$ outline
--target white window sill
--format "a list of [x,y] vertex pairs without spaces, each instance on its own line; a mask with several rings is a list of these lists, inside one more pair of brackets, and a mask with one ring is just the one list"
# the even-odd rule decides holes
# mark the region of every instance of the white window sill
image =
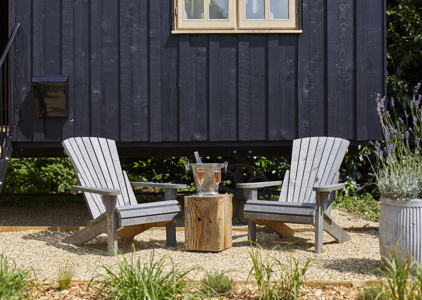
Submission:
[[203,30],[174,30],[173,29],[172,34],[267,34],[271,33],[282,34],[301,34],[303,30],[284,30],[280,29],[270,30],[259,29],[245,30],[239,30],[241,29],[233,30],[221,30],[205,29]]

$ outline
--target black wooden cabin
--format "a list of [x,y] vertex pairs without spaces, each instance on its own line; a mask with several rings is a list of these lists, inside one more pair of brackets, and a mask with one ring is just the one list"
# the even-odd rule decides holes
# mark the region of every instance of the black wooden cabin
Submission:
[[[96,136],[117,140],[121,155],[134,157],[163,155],[167,156],[192,155],[194,150],[199,150],[202,155],[223,156],[235,156],[234,152],[256,155],[277,155],[289,153],[292,140],[299,137],[327,135],[349,139],[355,145],[382,138],[375,103],[376,93],[386,94],[386,6],[384,0],[298,0],[298,28],[302,33],[174,34],[174,0],[9,0],[0,3],[0,49],[17,23],[21,24],[8,57],[10,123],[19,120],[12,138],[13,156],[63,156],[61,141],[71,136]],[[37,116],[33,77],[66,76],[67,116]]]

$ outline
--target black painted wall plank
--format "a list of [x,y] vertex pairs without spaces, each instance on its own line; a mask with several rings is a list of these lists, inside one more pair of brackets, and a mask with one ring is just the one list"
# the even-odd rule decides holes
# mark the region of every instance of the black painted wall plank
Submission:
[[102,39],[101,43],[102,59],[101,63],[102,67],[101,77],[103,93],[102,94],[102,136],[116,140],[120,139],[120,132],[119,128],[120,124],[120,120],[119,105],[120,101],[119,88],[119,31],[119,17],[118,13],[119,9],[119,2],[114,0],[102,0]]
[[[35,76],[40,76],[45,75],[45,62],[44,49],[46,37],[44,36],[46,23],[44,23],[45,19],[37,16],[44,16],[45,12],[45,0],[41,0],[33,2],[33,73],[31,73]],[[32,140],[35,142],[41,142],[45,140],[44,118],[38,118],[33,116],[33,125]],[[34,116],[35,114],[35,108],[34,110]],[[57,44],[57,41],[54,42]]]
[[[161,142],[162,139],[161,134],[161,122],[162,117],[161,102],[161,82],[160,78],[161,66],[161,18],[157,17],[155,18],[150,18],[150,30],[149,34],[150,44],[150,72],[149,76],[150,82],[150,135],[149,141],[153,142]],[[150,15],[155,16],[161,16],[161,1],[150,0]]]
[[161,136],[163,141],[179,141],[179,91],[178,87],[179,54],[179,36],[171,34],[172,27],[173,5],[161,5],[161,16],[168,16],[161,19],[161,64],[161,75],[160,79],[161,83],[161,111],[162,115],[161,120]]
[[[173,1],[103,0],[17,0],[11,3],[13,13],[22,23],[12,69],[16,70],[12,81],[16,87],[14,106],[20,108],[21,120],[16,136],[16,141],[43,142],[57,142],[69,136],[102,136],[125,142],[150,142],[158,146],[163,142],[180,142],[181,147],[190,147],[205,142],[243,144],[247,142],[264,142],[274,143],[293,140],[298,137],[324,135],[338,136],[357,141],[381,138],[374,100],[377,92],[385,94],[385,3],[381,1],[300,0],[302,34],[172,35]],[[69,79],[69,118],[36,118],[31,85],[32,76],[54,75],[67,75]]]
[[90,57],[91,66],[90,71],[91,79],[90,99],[91,107],[90,111],[91,131],[91,136],[97,136],[102,137],[102,104],[103,99],[102,64],[102,22],[103,0],[91,0],[90,13],[91,13],[90,20],[90,30],[91,34]]
[[91,131],[91,122],[90,118],[91,114],[90,109],[91,108],[90,104],[91,94],[90,89],[91,85],[90,78],[91,67],[90,38],[90,0],[82,0],[74,3],[74,20],[73,24],[74,38],[74,65],[73,74],[65,73],[64,74],[69,76],[69,80],[73,76],[73,110],[74,114],[73,118],[75,135],[82,136],[89,136]]
[[354,25],[355,27],[354,16],[355,8],[352,1],[339,1],[341,3],[327,2],[327,94],[327,134],[330,136],[341,136],[350,139],[354,139],[354,132],[355,90],[355,45],[354,40],[355,34]]
[[326,22],[326,1],[320,0],[303,0],[303,32],[300,36],[298,49],[299,53],[298,64],[298,78],[299,82],[298,91],[298,137],[326,135],[326,75]]
[[123,142],[132,142],[132,112],[131,108],[132,92],[132,72],[131,49],[131,0],[121,0],[119,8],[120,16],[119,18],[120,22],[120,38],[119,40],[120,44],[119,48],[120,54],[120,76],[119,80],[120,98],[120,128],[120,140]]
[[74,73],[74,67],[73,63],[74,61],[73,52],[74,46],[73,44],[74,40],[73,27],[74,23],[73,8],[73,0],[62,0],[62,16],[61,20],[62,24],[62,58],[62,74],[72,74],[68,78],[68,86],[73,88],[68,89],[68,119],[59,119],[58,124],[58,130],[63,127],[61,139],[66,139],[74,136],[74,88],[74,76],[72,76]]
[[296,125],[297,115],[296,103],[297,95],[296,89],[297,87],[297,35],[281,35],[274,34],[269,36],[268,45],[268,113],[269,140],[293,140],[297,135]]
[[229,141],[236,140],[237,132],[237,104],[235,100],[237,97],[237,89],[236,85],[237,77],[237,40],[232,37],[225,35],[210,35],[209,40],[209,117],[210,141]]
[[132,42],[131,46],[132,72],[132,102],[131,106],[132,112],[132,141],[148,141],[149,135],[149,77],[149,51],[148,18],[149,14],[148,5],[148,1],[131,1],[131,34]]

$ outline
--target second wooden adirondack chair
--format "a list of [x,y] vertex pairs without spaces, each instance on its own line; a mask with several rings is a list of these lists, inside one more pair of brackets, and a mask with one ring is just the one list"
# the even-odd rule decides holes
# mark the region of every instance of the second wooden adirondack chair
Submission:
[[[323,230],[327,231],[337,242],[341,243],[350,240],[350,236],[340,227],[336,223],[330,215],[334,192],[344,188],[344,183],[338,183],[340,166],[347,151],[349,141],[343,139],[330,137],[313,137],[294,140],[293,145],[290,171],[286,171],[284,181],[249,183],[239,183],[236,187],[244,189],[244,194],[247,200],[244,209],[244,217],[248,219],[250,240],[256,242],[256,224],[265,225],[283,236],[293,236],[294,231],[284,223],[308,223],[315,225],[315,253],[321,253],[322,246]],[[282,184],[279,201],[257,200],[257,188],[272,186],[279,186]]]
[[[109,139],[99,138],[77,137],[79,138],[70,138],[62,142],[64,148],[77,172],[78,179],[81,186],[72,186],[72,193],[83,192],[92,220],[83,230],[77,232],[64,241],[78,246],[103,233],[108,233],[108,252],[117,255],[118,251],[117,237],[132,238],[136,235],[154,226],[160,226],[166,224],[167,246],[176,246],[176,232],[174,220],[181,217],[181,207],[176,199],[177,189],[188,187],[183,184],[133,183],[129,181],[126,173],[122,170],[115,141]],[[132,186],[156,187],[165,189],[165,201],[141,204],[137,203]]]

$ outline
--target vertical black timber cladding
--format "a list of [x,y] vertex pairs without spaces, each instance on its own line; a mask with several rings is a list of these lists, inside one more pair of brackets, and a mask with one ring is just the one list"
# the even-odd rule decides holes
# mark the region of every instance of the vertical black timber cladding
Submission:
[[165,0],[161,7],[161,32],[161,79],[161,110],[162,114],[161,123],[161,137],[163,141],[178,141],[179,137],[179,99],[178,94],[178,62],[179,36],[171,34],[173,15],[173,6],[171,0],[169,6]]
[[297,86],[297,35],[285,35],[271,34],[268,38],[268,120],[269,140],[293,140],[297,135],[297,127],[294,125],[297,124],[297,115],[296,104],[297,94],[296,90]]
[[102,72],[101,77],[103,86],[102,101],[102,137],[109,138],[116,140],[120,140],[120,122],[119,105],[120,101],[119,88],[119,25],[119,2],[114,0],[102,0],[102,28],[103,32],[101,44],[102,58]]
[[74,55],[73,90],[73,99],[74,125],[75,135],[80,136],[89,136],[91,131],[90,110],[90,63],[91,59],[90,46],[90,0],[82,0],[74,3],[74,11],[73,15],[74,21],[74,49],[73,47]]
[[315,136],[326,135],[326,126],[325,122],[326,118],[325,104],[326,98],[326,64],[325,60],[326,54],[326,0],[302,0],[303,33],[299,35],[298,58],[298,137]]
[[131,82],[132,78],[131,45],[131,0],[121,0],[119,8],[120,16],[120,22],[119,26],[120,32],[120,78],[119,82],[120,94],[120,141],[124,142],[128,142],[132,141],[132,115],[131,104],[132,86]]
[[180,114],[181,118],[180,123],[180,141],[204,141],[208,140],[208,119],[209,115],[208,104],[208,59],[207,55],[208,45],[208,36],[202,35],[197,35],[187,36],[180,37],[180,47],[179,51],[180,55],[179,71],[180,105]]
[[33,29],[32,18],[33,14],[32,5],[32,1],[24,0],[17,0],[14,2],[10,2],[10,5],[15,5],[15,15],[18,19],[21,25],[20,26],[19,33],[16,37],[16,49],[15,58],[16,66],[15,81],[16,87],[15,110],[20,112],[19,130],[16,131],[15,141],[26,141],[32,139],[33,124],[33,120],[35,117],[35,107],[32,90],[31,82],[33,51]]
[[250,140],[250,129],[251,125],[250,114],[250,104],[249,94],[250,76],[249,78],[250,71],[250,64],[249,41],[249,35],[243,34],[239,36],[238,56],[239,84],[238,82],[239,89],[238,112],[238,139],[241,141],[246,141]]
[[73,53],[74,49],[73,40],[73,0],[62,0],[62,69],[62,74],[67,75],[68,85],[68,93],[67,97],[68,105],[68,118],[65,120],[60,120],[60,122],[64,123],[63,130],[62,139],[66,139],[74,136],[74,91],[73,87],[74,79],[73,64],[74,60]]
[[160,65],[161,53],[161,21],[161,1],[154,0],[150,0],[150,61],[150,132],[150,142],[161,142],[161,88],[160,73],[161,69]]
[[374,137],[381,138],[381,129],[376,109],[375,99],[378,92],[382,95],[386,92],[386,81],[384,73],[386,60],[385,54],[386,52],[385,40],[386,36],[385,17],[385,1],[371,1],[369,2],[357,0],[356,16],[360,16],[357,21],[360,23],[359,30],[357,37],[357,44],[361,46],[362,42],[366,47],[357,47],[357,82],[363,85],[365,91],[358,91],[358,95],[357,118],[357,140],[361,140],[374,139]]
[[[44,62],[43,43],[45,39],[44,34],[44,18],[37,17],[44,15],[44,0],[38,1],[33,1],[33,29],[32,27],[33,34],[33,56],[32,67],[34,76],[40,76],[44,75]],[[37,118],[33,117],[33,130],[32,137],[33,141],[44,141],[44,118]]]
[[[103,99],[102,65],[102,20],[103,0],[91,0],[90,13],[91,13],[90,20],[90,34],[91,32],[90,47],[91,51],[90,55],[91,83],[91,102],[90,100],[91,106],[90,111],[91,131],[90,135],[93,136],[102,137],[102,103]],[[108,120],[104,120],[104,122],[108,122]]]
[[[40,75],[51,75],[62,74],[62,63],[64,58],[62,54],[63,47],[62,42],[62,1],[52,0],[44,0],[44,5],[42,9],[43,21],[41,31],[43,32],[41,44],[39,44],[41,53],[40,58]],[[43,140],[54,141],[61,141],[66,119],[60,118],[46,118],[41,121],[43,122],[44,134],[34,134],[34,138]],[[67,44],[70,50],[72,45]]]
[[210,35],[209,40],[209,115],[210,141],[229,141],[236,140],[237,136],[237,109],[236,102],[237,96],[237,48],[237,35]]
[[355,30],[354,13],[355,9],[353,1],[340,0],[342,1],[327,1],[327,103],[327,132],[328,136],[340,136],[347,139],[354,139],[355,83],[355,55],[354,48]]
[[131,66],[132,70],[131,77],[132,93],[131,97],[132,101],[132,135],[133,141],[148,141],[149,137],[149,67],[149,31],[148,27],[149,15],[149,1],[131,1],[131,37],[132,41],[131,46]]
[[255,140],[268,140],[267,129],[267,100],[268,96],[267,91],[267,81],[268,77],[267,68],[267,47],[268,35],[250,35],[250,42],[250,84],[249,93],[250,109],[249,113],[252,126],[250,126],[250,139]]

